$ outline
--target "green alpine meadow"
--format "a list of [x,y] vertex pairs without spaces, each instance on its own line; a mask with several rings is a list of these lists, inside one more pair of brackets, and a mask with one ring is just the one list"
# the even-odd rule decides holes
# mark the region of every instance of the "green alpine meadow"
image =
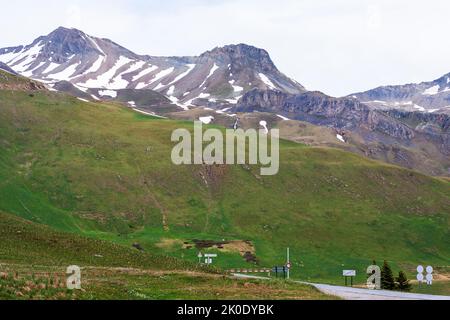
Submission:
[[[280,140],[280,172],[273,176],[261,176],[259,166],[237,165],[173,165],[170,158],[172,147],[171,132],[179,127],[193,131],[193,122],[165,119],[138,113],[116,102],[85,102],[71,96],[46,90],[23,90],[20,86],[24,79],[1,72],[1,77],[21,88],[0,90],[0,270],[3,281],[14,281],[14,271],[32,278],[46,266],[61,276],[68,265],[78,265],[85,270],[93,289],[80,293],[72,293],[58,287],[50,290],[49,297],[90,299],[125,298],[264,298],[261,294],[250,295],[261,287],[280,291],[278,298],[326,298],[314,289],[282,282],[266,283],[260,280],[233,280],[226,272],[232,269],[261,269],[284,264],[286,247],[290,247],[293,279],[342,285],[341,269],[357,269],[357,282],[366,283],[365,269],[374,261],[389,261],[395,270],[403,270],[413,279],[416,265],[426,262],[443,274],[447,273],[450,253],[449,215],[450,201],[450,183],[448,179],[429,176],[330,147],[312,147],[285,140]],[[165,282],[150,280],[156,291],[142,288],[142,277],[147,272],[154,278],[156,273],[167,274],[167,282],[177,287],[193,286],[195,291],[172,290],[164,291]],[[45,290],[30,290],[22,288],[17,279],[17,290],[0,289],[1,298],[20,298],[30,293],[39,298],[47,298]],[[101,270],[126,287],[127,293],[100,285]],[[198,252],[217,254],[213,268],[199,265]],[[242,282],[249,283],[236,293],[222,287],[240,287]],[[51,288],[52,272],[46,271],[45,283]],[[197,293],[196,286],[208,286],[207,292]],[[134,271],[120,273],[121,268]]]

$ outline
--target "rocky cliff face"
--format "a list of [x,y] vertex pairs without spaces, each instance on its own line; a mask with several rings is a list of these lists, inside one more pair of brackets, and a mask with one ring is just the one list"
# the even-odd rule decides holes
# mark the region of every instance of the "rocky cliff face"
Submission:
[[416,112],[412,112],[397,110],[390,110],[385,113],[394,119],[407,124],[414,129],[415,132],[423,134],[434,143],[443,154],[450,157],[450,115],[446,114]]
[[307,92],[295,95],[273,90],[254,90],[246,93],[239,102],[234,111],[243,112],[268,112],[277,114],[290,119],[305,121],[316,125],[334,128],[336,132],[351,139],[348,143],[348,147],[355,146],[355,152],[362,153],[369,157],[417,170],[434,175],[450,175],[450,116],[445,114],[403,111],[395,109],[391,110],[380,110],[372,108],[354,98],[335,98],[327,96],[319,92]]
[[372,109],[355,99],[345,98],[336,98],[330,97],[319,92],[307,92],[296,95],[287,94],[280,91],[270,91],[252,90],[244,96],[239,102],[236,111],[241,112],[250,112],[257,111],[272,112],[287,116],[292,119],[306,121],[317,125],[333,127],[337,129],[354,130],[358,128],[364,128],[374,131],[378,131],[393,137],[406,140],[412,139],[415,133],[413,129],[388,115]]

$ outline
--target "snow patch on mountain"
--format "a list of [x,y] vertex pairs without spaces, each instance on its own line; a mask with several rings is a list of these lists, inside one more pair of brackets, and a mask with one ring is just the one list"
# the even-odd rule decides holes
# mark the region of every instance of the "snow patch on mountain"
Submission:
[[44,74],[49,74],[54,70],[60,66],[61,65],[53,62],[50,62],[46,69],[41,73]]
[[125,88],[129,85],[129,81],[124,79],[123,76],[127,74],[132,73],[142,68],[143,66],[146,62],[144,61],[135,61],[130,67],[116,76],[111,82],[110,88],[115,89],[121,89]]
[[133,76],[132,81],[134,81],[138,80],[151,73],[155,71],[159,68],[158,66],[150,65],[149,68],[143,70],[139,73],[137,75]]
[[432,87],[427,89],[423,92],[423,95],[435,95],[439,93],[440,86],[438,85],[436,85]]
[[174,71],[174,67],[170,67],[170,68],[163,70],[154,76],[154,78],[149,82],[149,86],[150,85],[157,82],[159,80],[160,80],[169,75]]
[[242,96],[239,96],[231,99],[225,99],[225,101],[231,104],[237,104],[240,98],[241,100]]
[[46,62],[40,62],[37,66],[22,73],[22,75],[26,77],[30,77],[32,76],[34,71],[42,67]]
[[92,37],[88,36],[88,38],[90,41],[94,46],[102,55],[106,57],[106,54],[105,53],[100,47],[96,40]]
[[187,64],[188,70],[183,73],[179,75],[170,83],[168,85],[174,84],[175,83],[186,77],[196,66],[196,64]]
[[159,83],[153,90],[157,91],[165,87],[167,86],[161,83]]
[[235,85],[235,80],[231,80],[230,79],[229,84],[232,86],[235,93],[237,92],[241,92],[245,89],[243,87]]
[[210,95],[209,93],[208,93],[202,93],[197,97],[201,99],[205,99],[211,96]]
[[85,73],[87,74],[91,73],[95,73],[95,72],[99,71],[99,70],[104,62],[104,57],[100,56],[98,58],[92,65]]
[[167,95],[172,96],[174,92],[175,88],[175,87],[176,86],[172,85],[167,92]]
[[218,67],[216,63],[214,63],[214,64],[210,70],[208,76],[206,78],[199,87],[200,88],[201,88],[205,85],[207,81],[215,72],[215,71],[219,69],[219,65]]
[[264,131],[265,129],[265,134],[268,134],[269,132],[267,125],[267,121],[261,120],[259,123],[262,128],[263,126]]
[[212,116],[209,116],[205,117],[200,117],[199,120],[204,124],[210,124],[214,119],[214,117]]
[[286,121],[290,120],[290,119],[281,115],[277,115],[277,117],[281,118],[282,120]]
[[80,64],[81,63],[76,63],[69,66],[69,67],[65,69],[60,72],[51,75],[52,78],[58,80],[66,80],[72,78],[76,72],[78,67]]
[[20,53],[16,55],[16,57],[9,61],[8,64],[12,65],[13,68],[15,68],[14,64],[20,62],[20,65],[25,65],[25,64],[33,62],[34,58],[41,52],[43,47],[44,47],[44,43],[41,42],[27,49],[23,49]]
[[117,96],[117,92],[113,90],[100,90],[99,93],[101,96],[108,96],[112,98],[116,98]]
[[96,78],[94,79],[90,79],[83,84],[79,84],[81,85],[92,88],[110,88],[110,83],[111,79],[115,76],[118,70],[122,67],[128,64],[134,60],[132,60],[123,56],[120,56],[118,60],[116,62],[113,67],[106,72],[100,75]]
[[346,142],[343,136],[339,134],[337,134],[336,137],[338,140],[344,143],[346,143]]
[[259,76],[262,81],[271,89],[275,89],[276,88],[274,84],[272,82],[265,74],[261,73],[259,73]]

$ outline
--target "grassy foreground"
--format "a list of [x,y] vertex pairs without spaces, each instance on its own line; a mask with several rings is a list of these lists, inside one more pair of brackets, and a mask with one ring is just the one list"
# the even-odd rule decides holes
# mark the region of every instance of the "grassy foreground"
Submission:
[[[171,257],[156,256],[123,246],[70,234],[54,231],[49,228],[0,212],[0,300],[9,299],[83,300],[120,299],[146,300],[165,299],[328,299],[333,298],[319,292],[313,288],[301,285],[253,280],[237,280],[215,270],[202,268]],[[66,289],[66,267],[75,263],[82,268],[82,290],[71,291]]]

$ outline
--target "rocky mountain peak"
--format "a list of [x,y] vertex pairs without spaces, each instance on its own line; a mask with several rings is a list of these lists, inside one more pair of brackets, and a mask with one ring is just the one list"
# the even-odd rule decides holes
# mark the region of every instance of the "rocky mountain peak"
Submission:
[[216,48],[195,57],[159,57],[138,55],[110,40],[91,36],[79,30],[60,27],[49,34],[38,38],[31,45],[0,49],[0,60],[20,74],[53,85],[60,81],[67,81],[83,90],[99,88],[112,90],[131,89],[149,89],[162,93],[175,104],[184,109],[194,106],[206,104],[223,108],[227,105],[236,104],[240,97],[252,88],[280,90],[289,93],[299,93],[305,90],[300,84],[286,76],[277,69],[266,50],[244,44],[230,45]]
[[263,72],[271,72],[276,70],[276,67],[271,59],[269,54],[266,50],[245,44],[239,44],[235,45],[227,45],[222,47],[218,47],[201,55],[200,58],[207,58],[217,60],[227,64],[231,64],[234,68],[253,68]]
[[44,44],[44,45],[40,53],[45,58],[52,58],[53,62],[58,63],[64,62],[70,57],[74,55],[87,56],[91,54],[103,54],[95,39],[76,29],[69,29],[64,27],[60,27],[55,30],[46,36],[41,37],[36,40],[36,44]]

